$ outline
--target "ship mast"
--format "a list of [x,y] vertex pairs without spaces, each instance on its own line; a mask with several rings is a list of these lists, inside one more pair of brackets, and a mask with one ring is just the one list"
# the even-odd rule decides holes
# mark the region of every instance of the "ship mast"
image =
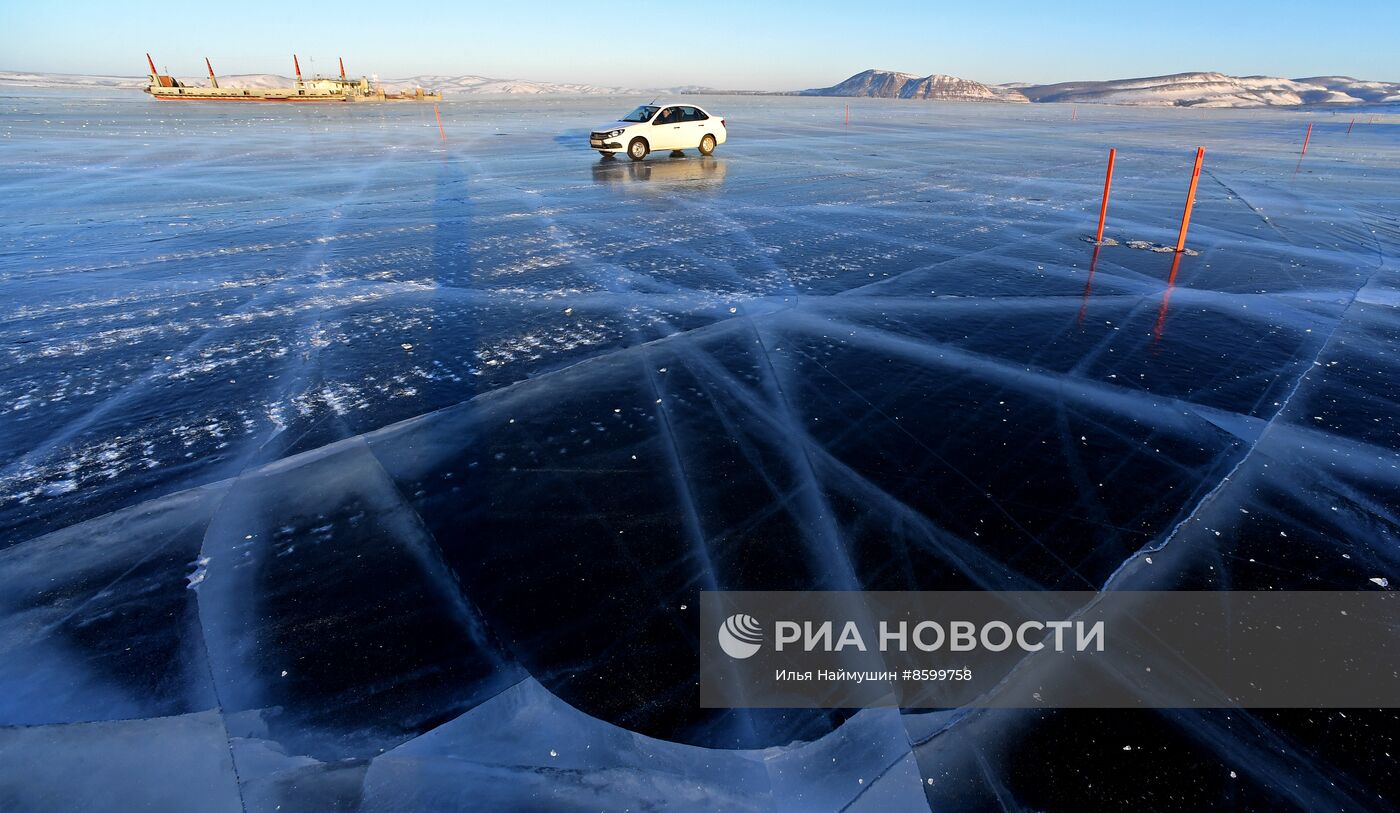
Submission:
[[219,89],[219,85],[213,69],[208,57],[206,57],[206,63],[212,88]]
[[343,81],[347,78],[343,62],[343,57],[338,57],[339,63],[340,73],[340,77]]
[[294,53],[293,57],[294,59],[294,66],[297,86],[300,87],[303,85],[303,80],[301,71],[299,65],[299,61]]
[[150,67],[151,87],[175,87],[179,84],[170,75],[161,74],[154,64],[151,54],[147,53],[148,66]]

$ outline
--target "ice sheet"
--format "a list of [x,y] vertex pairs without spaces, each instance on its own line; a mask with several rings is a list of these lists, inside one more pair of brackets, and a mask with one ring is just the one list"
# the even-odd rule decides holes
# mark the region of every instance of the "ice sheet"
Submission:
[[[1400,527],[1397,375],[1400,148],[1389,122],[1353,129],[1319,114],[1095,108],[1071,120],[1059,107],[859,101],[844,127],[841,107],[820,99],[728,97],[701,101],[728,119],[732,139],[714,157],[600,162],[580,138],[631,100],[446,101],[444,144],[427,107],[167,109],[140,98],[47,93],[0,98],[0,129],[7,141],[0,263],[0,727],[0,739],[58,742],[45,759],[82,759],[59,725],[215,717],[246,810],[380,809],[409,781],[424,803],[479,798],[768,809],[836,808],[1339,807],[1388,807],[1394,713],[830,713],[699,709],[694,681],[697,595],[708,588],[1381,588],[1394,582]],[[1128,247],[1173,242],[1195,145],[1208,151],[1185,258]],[[1108,146],[1119,148],[1106,247],[1089,244]],[[4,767],[0,779],[23,800],[45,799],[54,780]],[[1307,158],[1295,154],[1308,120],[1317,124]]]

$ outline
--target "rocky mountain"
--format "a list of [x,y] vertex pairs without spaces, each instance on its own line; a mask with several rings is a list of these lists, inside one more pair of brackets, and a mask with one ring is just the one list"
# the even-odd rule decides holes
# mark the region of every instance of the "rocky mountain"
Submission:
[[1243,108],[1247,107],[1368,104],[1400,104],[1400,84],[1357,80],[1349,77],[1319,77],[1294,79],[1260,76],[1237,77],[1209,71],[1120,80],[1073,82],[1044,85],[1013,83],[991,86],[942,74],[921,78],[903,72],[867,70],[831,87],[800,91],[801,95],[828,96],[857,96],[964,101],[1066,102],[1090,104]]
[[986,85],[973,81],[946,75],[936,74],[918,80],[904,87],[901,91],[901,98],[936,100],[1025,102],[1029,101],[1019,90]]
[[806,90],[799,92],[803,95],[856,97],[897,98],[905,85],[918,79],[912,74],[871,69],[856,74],[848,79],[831,87]]
[[966,79],[938,74],[922,77],[906,73],[872,69],[861,72],[834,86],[800,91],[798,95],[921,99],[929,100],[984,101],[1028,101],[1017,89],[1005,87],[996,88]]

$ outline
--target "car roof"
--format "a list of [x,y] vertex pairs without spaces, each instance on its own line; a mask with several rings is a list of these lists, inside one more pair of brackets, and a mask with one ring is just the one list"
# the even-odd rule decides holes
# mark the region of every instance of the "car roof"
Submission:
[[660,101],[645,103],[638,106],[649,107],[654,107],[661,108],[675,106],[691,107],[703,110],[700,106],[692,102],[669,100]]

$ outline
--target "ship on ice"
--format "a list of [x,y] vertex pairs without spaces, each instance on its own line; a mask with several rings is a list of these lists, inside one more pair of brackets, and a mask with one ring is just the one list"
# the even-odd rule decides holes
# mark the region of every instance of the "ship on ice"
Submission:
[[346,75],[343,59],[339,60],[339,76],[303,78],[298,59],[294,54],[295,83],[293,87],[252,88],[248,87],[221,87],[210,62],[206,57],[209,80],[209,86],[186,85],[172,75],[160,74],[148,52],[149,84],[144,90],[160,101],[289,102],[297,103],[324,102],[415,101],[439,101],[442,92],[415,87],[412,91],[386,91],[376,82],[372,83],[368,78],[350,79]]

